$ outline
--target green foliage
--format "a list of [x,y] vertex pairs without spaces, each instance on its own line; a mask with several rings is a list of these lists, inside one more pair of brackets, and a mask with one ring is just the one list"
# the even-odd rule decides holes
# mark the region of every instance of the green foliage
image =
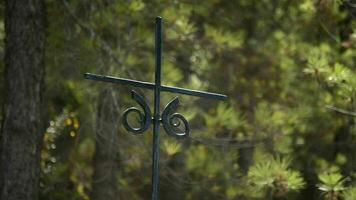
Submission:
[[229,48],[237,48],[242,47],[243,43],[243,39],[244,37],[242,33],[243,32],[233,33],[228,31],[218,30],[214,27],[212,27],[208,25],[207,25],[204,27],[206,32],[206,36],[211,38],[213,41],[214,42],[221,45],[222,46],[226,46]]
[[348,180],[340,174],[338,173],[328,173],[324,174],[320,174],[319,176],[319,179],[321,182],[322,183],[317,185],[318,189],[322,191],[324,196],[326,200],[337,200],[339,196],[346,188],[344,185],[345,185],[345,181]]
[[[243,125],[244,121],[243,117],[241,117],[233,107],[229,107],[227,104],[223,103],[219,103],[217,106],[215,111],[211,114],[205,114],[204,116],[205,122],[208,127],[215,127],[214,133],[215,132],[217,132],[222,128],[233,130],[242,125]],[[221,116],[217,118],[215,116]]]
[[342,194],[343,199],[346,200],[352,200],[356,199],[356,187],[350,187],[345,190],[344,191]]
[[294,191],[298,191],[304,187],[305,183],[299,172],[295,170],[290,169],[291,161],[292,160],[284,158],[278,157],[268,157],[259,161],[251,167],[247,177],[249,182],[253,187],[266,193],[273,193],[274,196],[286,196],[289,192]]

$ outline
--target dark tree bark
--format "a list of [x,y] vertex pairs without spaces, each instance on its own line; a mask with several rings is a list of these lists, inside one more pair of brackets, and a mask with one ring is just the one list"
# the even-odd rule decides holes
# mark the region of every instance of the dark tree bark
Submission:
[[44,74],[44,54],[45,32],[45,9],[43,0],[34,0],[30,1],[22,0],[7,0],[5,3],[5,31],[6,35],[5,42],[5,91],[4,114],[0,143],[0,200],[34,200],[38,199],[39,180],[40,172],[40,154],[43,130],[42,121],[42,90]]
[[115,200],[119,199],[119,195],[117,182],[118,162],[119,147],[118,146],[118,125],[119,121],[118,109],[116,105],[116,99],[113,92],[111,88],[108,88],[101,91],[100,96],[99,95],[100,100],[98,103],[98,112],[96,122],[96,146],[95,153],[93,159],[93,165],[94,171],[93,176],[92,185],[91,200]]

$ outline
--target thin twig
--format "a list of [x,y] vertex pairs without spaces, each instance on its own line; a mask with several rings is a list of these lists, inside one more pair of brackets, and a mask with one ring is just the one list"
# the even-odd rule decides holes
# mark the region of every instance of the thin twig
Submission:
[[356,117],[356,112],[349,111],[342,109],[336,107],[331,105],[326,105],[325,107],[329,109],[337,112],[342,114],[354,117]]

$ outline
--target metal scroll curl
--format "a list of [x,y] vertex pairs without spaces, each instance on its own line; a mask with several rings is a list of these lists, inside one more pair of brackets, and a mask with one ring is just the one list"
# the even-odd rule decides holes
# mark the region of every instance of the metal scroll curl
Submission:
[[[131,97],[139,104],[143,111],[143,112],[137,108],[135,107],[128,108],[128,109],[124,111],[123,118],[123,125],[127,131],[131,132],[135,134],[143,133],[145,131],[149,128],[151,120],[151,112],[149,108],[148,104],[143,97],[136,92],[137,91],[132,90],[131,93]],[[128,121],[128,115],[131,113],[136,113],[138,116],[139,127],[133,127]]]
[[[184,138],[190,135],[190,129],[188,121],[186,120],[182,114],[178,113],[173,113],[173,112],[179,105],[179,101],[178,97],[177,97],[172,100],[172,101],[168,103],[162,113],[162,123],[165,130],[168,135],[178,138]],[[183,131],[178,128],[181,126],[181,122],[183,123],[184,129]]]

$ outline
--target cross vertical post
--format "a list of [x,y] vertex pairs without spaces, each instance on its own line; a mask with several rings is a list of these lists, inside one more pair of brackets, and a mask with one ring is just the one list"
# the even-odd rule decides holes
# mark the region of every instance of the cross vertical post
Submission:
[[154,100],[154,106],[153,129],[153,135],[152,158],[152,200],[157,200],[158,190],[158,175],[159,153],[159,141],[160,111],[160,104],[161,70],[161,25],[162,21],[161,17],[156,17],[155,26],[155,65],[156,63],[155,70],[155,77]]

